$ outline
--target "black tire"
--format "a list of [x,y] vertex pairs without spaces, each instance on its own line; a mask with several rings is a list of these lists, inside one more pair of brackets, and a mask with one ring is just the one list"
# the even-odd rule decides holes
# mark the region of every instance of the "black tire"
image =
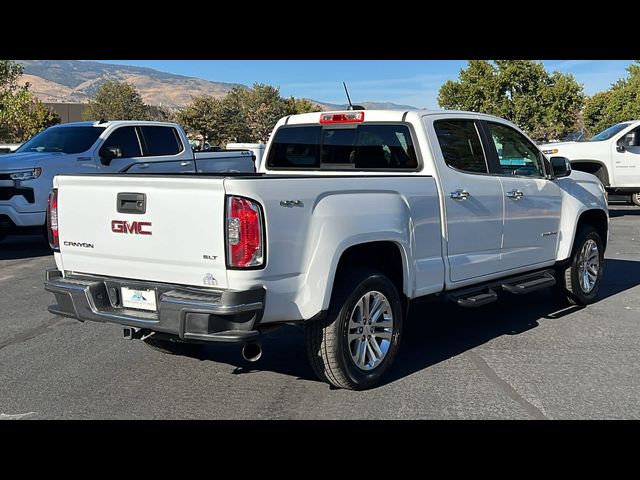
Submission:
[[197,355],[200,351],[203,345],[181,342],[163,338],[156,338],[152,336],[143,340],[143,343],[153,350],[172,355],[181,355],[190,356]]
[[[379,383],[392,364],[398,350],[401,336],[403,311],[398,293],[393,283],[385,276],[379,272],[369,269],[354,268],[337,278],[333,291],[329,310],[323,319],[309,322],[305,325],[306,349],[311,366],[318,377],[336,387],[353,390],[362,390],[370,388]],[[353,359],[348,339],[350,317],[359,301],[366,293],[375,291],[381,293],[387,299],[393,318],[393,325],[387,351],[381,362],[371,370],[365,370],[358,367]]]
[[8,235],[6,233],[2,232],[0,232],[0,242],[2,242]]
[[[602,281],[604,270],[604,249],[602,240],[599,234],[595,228],[589,225],[580,227],[576,235],[570,263],[557,269],[555,293],[557,298],[561,301],[573,305],[586,305],[594,302],[599,290]],[[586,243],[592,240],[597,244],[599,265],[594,288],[587,292],[582,287],[579,278],[579,263],[581,252]]]
[[640,206],[640,193],[635,193],[630,195],[630,199],[631,203],[637,206]]

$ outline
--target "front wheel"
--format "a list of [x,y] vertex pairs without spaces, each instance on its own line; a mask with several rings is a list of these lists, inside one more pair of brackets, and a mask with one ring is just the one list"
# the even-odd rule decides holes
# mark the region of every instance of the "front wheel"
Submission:
[[305,327],[307,353],[311,364],[318,377],[336,387],[354,390],[363,390],[375,386],[389,369],[397,353],[402,329],[403,311],[398,293],[393,283],[385,276],[378,272],[367,269],[354,269],[337,279],[328,313],[323,319],[309,322]]
[[640,193],[635,193],[630,195],[630,199],[633,204],[637,206],[640,206]]
[[2,232],[0,232],[0,242],[2,242],[8,235],[6,233]]
[[595,299],[603,279],[604,253],[604,248],[602,240],[596,229],[590,226],[584,226],[577,232],[571,259],[571,263],[564,267],[558,269],[556,289],[557,296],[562,300],[574,305],[586,305],[592,303]]

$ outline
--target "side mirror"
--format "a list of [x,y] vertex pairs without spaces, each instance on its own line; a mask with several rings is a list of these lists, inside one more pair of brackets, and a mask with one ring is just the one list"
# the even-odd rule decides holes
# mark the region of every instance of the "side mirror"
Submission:
[[571,174],[571,164],[569,160],[565,157],[551,157],[550,161],[552,166],[553,173],[556,178],[566,177]]
[[107,147],[100,150],[100,160],[103,165],[107,166],[111,163],[114,158],[121,158],[123,155],[121,147]]

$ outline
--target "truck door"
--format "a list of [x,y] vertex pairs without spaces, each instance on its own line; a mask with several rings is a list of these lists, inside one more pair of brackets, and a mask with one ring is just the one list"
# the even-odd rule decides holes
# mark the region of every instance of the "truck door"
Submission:
[[426,116],[425,123],[433,122],[436,141],[432,141],[433,151],[439,173],[444,204],[446,248],[450,274],[450,281],[457,282],[496,273],[500,270],[500,256],[503,224],[503,198],[501,185],[498,177],[489,173],[488,164],[480,137],[480,124],[473,116],[457,119],[445,118],[432,120],[433,116]]
[[195,162],[189,145],[183,146],[179,136],[173,127],[156,125],[146,125],[144,126],[127,126],[119,127],[111,133],[100,148],[99,153],[99,166],[101,171],[116,172],[125,171],[131,173],[195,173]]
[[640,126],[619,136],[617,140],[611,143],[613,166],[613,173],[616,187],[640,187]]
[[562,198],[560,188],[555,182],[547,179],[543,155],[523,134],[505,124],[493,122],[482,122],[486,128],[488,145],[487,149],[492,167],[497,170],[504,194],[505,215],[500,270],[504,271],[542,263],[555,261],[558,240]]
[[98,151],[97,167],[99,172],[118,172],[124,170],[132,164],[143,160],[142,150],[140,140],[135,126],[124,126],[115,129],[110,133],[101,146]]

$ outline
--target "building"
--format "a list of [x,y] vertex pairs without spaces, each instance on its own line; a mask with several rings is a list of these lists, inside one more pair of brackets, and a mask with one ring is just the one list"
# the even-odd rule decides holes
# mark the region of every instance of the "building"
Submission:
[[77,103],[44,103],[45,106],[49,108],[56,113],[60,117],[61,121],[60,123],[68,123],[81,121],[83,120],[82,116],[87,104]]

